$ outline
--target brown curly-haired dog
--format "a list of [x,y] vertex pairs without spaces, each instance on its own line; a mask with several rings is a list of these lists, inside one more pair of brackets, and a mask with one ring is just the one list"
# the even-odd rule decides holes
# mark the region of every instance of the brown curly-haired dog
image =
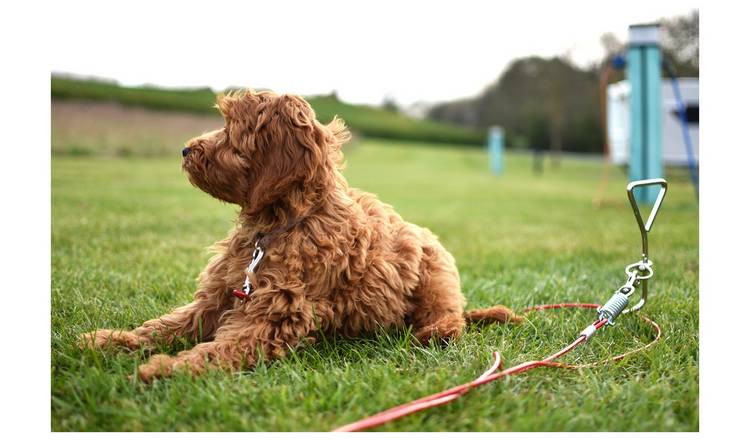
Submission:
[[[274,360],[303,341],[312,341],[319,331],[353,337],[374,331],[411,325],[417,339],[424,343],[434,336],[443,339],[459,337],[467,321],[516,321],[520,319],[504,306],[464,313],[459,275],[453,258],[429,230],[410,224],[371,194],[350,188],[340,172],[341,146],[348,138],[348,132],[339,118],[324,126],[317,121],[310,105],[299,96],[247,91],[220,97],[217,105],[225,119],[225,127],[190,140],[183,152],[183,166],[193,184],[218,199],[241,206],[238,224],[228,237],[215,245],[216,254],[199,277],[199,287],[192,302],[131,331],[101,330],[82,335],[82,343],[89,346],[119,345],[133,349],[169,343],[182,336],[202,342],[174,356],[154,355],[138,369],[141,379],[148,381],[183,369],[196,374],[214,366],[234,370],[252,367],[259,356]],[[265,253],[254,273],[247,270],[257,241]],[[232,293],[241,287],[247,274],[254,289],[244,301]]]

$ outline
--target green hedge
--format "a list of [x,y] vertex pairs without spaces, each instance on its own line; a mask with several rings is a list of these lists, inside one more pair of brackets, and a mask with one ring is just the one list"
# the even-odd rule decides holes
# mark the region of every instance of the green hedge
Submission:
[[[336,115],[344,119],[353,132],[369,137],[471,145],[479,146],[483,144],[485,138],[481,133],[458,126],[407,117],[399,113],[369,106],[348,104],[340,101],[334,96],[318,96],[307,98],[320,120],[327,123]],[[132,87],[123,87],[113,82],[52,76],[51,83],[51,94],[53,99],[69,99],[118,102],[124,105],[140,106],[151,109],[200,113],[214,113],[215,92],[208,88],[184,89],[166,89],[148,86]]]

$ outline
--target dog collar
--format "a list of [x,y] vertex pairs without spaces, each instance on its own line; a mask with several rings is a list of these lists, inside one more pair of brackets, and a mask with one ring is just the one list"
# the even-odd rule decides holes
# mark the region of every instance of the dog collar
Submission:
[[246,276],[241,290],[236,288],[231,292],[234,296],[240,299],[242,303],[249,298],[255,288],[250,281],[250,274],[255,274],[259,264],[265,254],[265,249],[279,236],[285,233],[311,215],[321,206],[319,204],[315,206],[304,215],[288,222],[286,225],[266,234],[258,234],[255,241],[255,247],[253,252],[251,261],[246,270]]

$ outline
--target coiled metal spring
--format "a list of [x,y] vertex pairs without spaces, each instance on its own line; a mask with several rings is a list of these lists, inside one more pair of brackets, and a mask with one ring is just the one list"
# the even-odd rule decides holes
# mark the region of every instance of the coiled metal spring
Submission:
[[615,320],[622,312],[626,307],[628,303],[628,295],[625,294],[618,290],[613,295],[605,304],[598,309],[600,319],[607,319],[608,323],[613,325]]

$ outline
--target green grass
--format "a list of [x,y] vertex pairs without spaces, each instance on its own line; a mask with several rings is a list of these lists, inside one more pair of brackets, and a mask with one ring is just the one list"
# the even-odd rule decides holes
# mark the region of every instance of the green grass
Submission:
[[[312,96],[307,99],[316,112],[317,118],[323,122],[329,122],[337,115],[343,118],[355,133],[370,137],[445,143],[467,143],[476,146],[483,144],[484,134],[455,125],[411,118],[398,113],[364,105],[354,105],[343,102],[332,96]],[[76,79],[58,76],[53,76],[51,80],[51,98],[62,100],[80,100],[116,102],[129,106],[136,106],[159,110],[188,112],[213,115],[217,112],[213,107],[217,94],[209,88],[181,89],[167,89],[150,86],[124,87],[112,82]]]
[[[525,325],[471,327],[462,339],[445,347],[412,345],[408,329],[357,340],[328,340],[296,351],[287,358],[241,374],[214,373],[195,379],[180,376],[146,385],[128,378],[144,358],[138,353],[79,351],[74,343],[77,334],[97,328],[131,328],[190,300],[196,277],[208,258],[204,248],[227,233],[237,208],[217,202],[189,185],[176,159],[55,157],[52,169],[52,429],[56,431],[183,430],[328,430],[397,404],[470,380],[489,366],[492,350],[500,350],[506,366],[546,356],[577,336],[594,316],[590,311],[557,311],[534,315]],[[529,156],[509,156],[507,173],[499,179],[489,175],[482,151],[366,141],[347,149],[349,184],[371,191],[395,206],[405,219],[431,228],[457,259],[469,309],[502,303],[518,309],[534,304],[565,301],[604,302],[624,281],[623,267],[639,258],[639,235],[625,196],[625,179],[617,171],[607,189],[607,204],[599,210],[592,206],[600,169],[596,162],[565,160],[561,169],[534,177]],[[670,173],[670,190],[650,238],[655,271],[646,313],[662,325],[665,338],[651,350],[618,363],[576,372],[540,369],[483,386],[449,405],[404,418],[380,429],[413,431],[474,430],[548,431],[555,430],[596,431],[693,431],[698,430],[698,210],[686,175]],[[634,317],[622,317],[617,326],[597,334],[592,341],[562,359],[569,361],[592,361],[642,345],[653,337],[650,328]]]

